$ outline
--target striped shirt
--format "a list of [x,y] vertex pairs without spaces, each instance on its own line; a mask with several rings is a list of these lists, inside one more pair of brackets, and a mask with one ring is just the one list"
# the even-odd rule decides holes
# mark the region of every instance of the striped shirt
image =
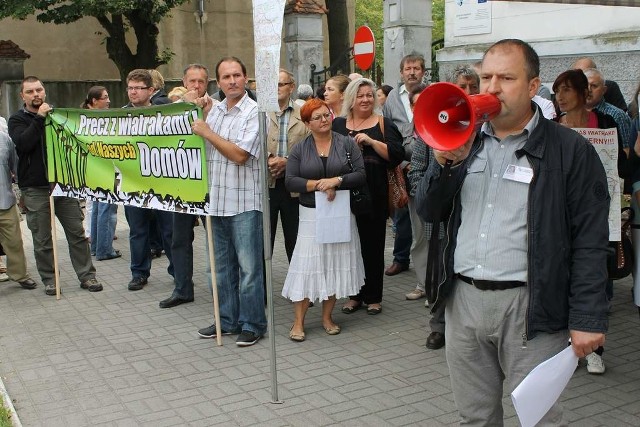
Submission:
[[521,134],[508,136],[501,140],[496,137],[490,123],[484,123],[481,132],[483,146],[469,162],[467,174],[460,193],[462,209],[461,220],[454,257],[454,272],[479,280],[512,281],[527,281],[528,271],[527,219],[529,184],[504,178],[505,173],[510,165],[532,168],[526,156],[516,157],[516,151],[524,146],[540,118],[538,108]]
[[232,216],[253,210],[262,211],[261,202],[262,189],[260,183],[259,165],[260,147],[258,135],[259,128],[257,104],[246,93],[239,102],[228,111],[227,106],[227,99],[212,107],[206,121],[210,128],[223,139],[229,141],[250,154],[249,159],[242,165],[236,164],[223,155],[210,144],[206,144],[209,179],[210,195],[209,214],[213,216]]
[[279,121],[279,125],[278,146],[276,154],[277,157],[283,157],[288,156],[288,151],[287,136],[290,116],[293,109],[293,104],[291,100],[289,100],[289,104],[283,111],[276,113],[276,117],[277,117]]
[[631,120],[627,114],[622,110],[609,103],[605,102],[604,97],[593,109],[610,116],[614,119],[617,125],[621,140],[623,143],[624,148],[629,148],[629,143],[631,135],[631,127],[632,125]]

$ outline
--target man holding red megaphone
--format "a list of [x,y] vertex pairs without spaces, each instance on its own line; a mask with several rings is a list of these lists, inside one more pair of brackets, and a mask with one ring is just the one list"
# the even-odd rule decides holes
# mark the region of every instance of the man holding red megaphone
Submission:
[[[531,46],[520,40],[510,39],[497,42],[484,53],[481,74],[481,101],[471,96],[450,100],[457,95],[429,97],[426,89],[417,103],[435,104],[432,110],[414,111],[416,129],[433,150],[436,161],[429,165],[416,193],[417,210],[427,222],[445,221],[447,225],[439,266],[445,270],[436,273],[427,292],[435,310],[446,303],[446,353],[454,396],[463,424],[503,425],[503,385],[509,394],[535,366],[566,348],[568,337],[576,355],[581,358],[603,345],[608,325],[605,292],[609,197],[604,169],[593,147],[577,133],[544,118],[540,109],[531,101],[540,84],[538,55]],[[558,425],[562,423],[562,411],[557,402],[537,425]],[[498,112],[491,109],[499,102]]]

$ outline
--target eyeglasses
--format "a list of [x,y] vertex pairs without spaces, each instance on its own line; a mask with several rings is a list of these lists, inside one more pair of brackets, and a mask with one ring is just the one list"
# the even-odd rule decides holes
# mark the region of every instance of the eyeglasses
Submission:
[[289,85],[290,85],[294,82],[278,82],[278,87],[283,87]]
[[148,87],[142,87],[139,86],[135,87],[128,87],[125,89],[129,92],[144,90],[150,88]]
[[96,98],[100,100],[105,100],[109,99],[109,95],[105,95],[99,98]]
[[324,113],[326,114],[319,115],[311,118],[310,121],[319,121],[323,119],[327,120],[328,122],[331,118],[331,114],[329,113]]

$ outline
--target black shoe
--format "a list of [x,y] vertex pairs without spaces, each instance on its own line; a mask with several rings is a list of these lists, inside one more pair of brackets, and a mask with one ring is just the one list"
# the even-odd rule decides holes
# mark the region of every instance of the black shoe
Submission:
[[147,283],[147,278],[146,278],[139,276],[137,277],[133,277],[131,281],[129,282],[128,286],[128,290],[133,291],[141,290]]
[[56,289],[55,284],[45,284],[45,294],[51,296],[56,295]]
[[[213,324],[211,326],[198,330],[198,335],[202,338],[215,338],[217,337],[216,330],[216,326],[217,325]],[[222,330],[221,331],[221,335],[230,335],[233,333]]]
[[186,303],[193,302],[194,300],[193,298],[189,299],[183,299],[172,295],[172,296],[166,299],[159,302],[159,307],[162,308],[170,308]]
[[82,289],[86,289],[90,291],[91,292],[98,292],[103,290],[103,286],[94,278],[81,282],[80,286]]
[[445,344],[445,336],[443,333],[437,332],[432,332],[428,337],[426,343],[426,348],[435,350],[438,349],[442,348]]
[[36,282],[29,278],[23,280],[18,282],[21,287],[25,289],[35,289],[37,286]]
[[162,249],[151,249],[151,253],[150,254],[152,259],[161,257],[163,252]]
[[260,339],[262,338],[262,335],[257,335],[250,331],[242,331],[240,335],[238,337],[236,341],[237,345],[242,347],[246,346],[250,346],[254,344]]

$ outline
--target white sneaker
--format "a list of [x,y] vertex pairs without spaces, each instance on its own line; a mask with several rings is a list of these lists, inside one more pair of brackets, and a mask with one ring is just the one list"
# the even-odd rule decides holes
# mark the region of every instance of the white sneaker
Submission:
[[587,370],[589,374],[603,374],[605,371],[605,366],[601,356],[593,352],[586,356],[587,366]]
[[5,273],[0,273],[0,282],[8,281],[9,280],[9,276]]
[[427,307],[429,307],[429,303],[428,299],[425,299],[425,305],[424,303],[425,307],[429,308]]
[[422,298],[426,296],[425,292],[417,288],[412,291],[406,294],[405,295],[406,299],[409,300],[417,300]]

